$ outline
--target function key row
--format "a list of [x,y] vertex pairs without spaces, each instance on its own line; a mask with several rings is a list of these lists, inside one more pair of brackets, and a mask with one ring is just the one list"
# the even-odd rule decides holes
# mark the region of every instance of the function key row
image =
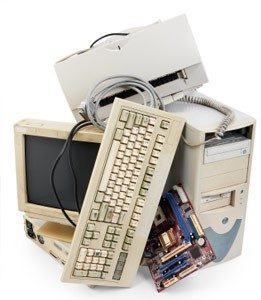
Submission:
[[125,127],[128,128],[132,128],[134,125],[147,127],[149,125],[155,125],[156,121],[156,118],[152,117],[151,117],[137,113],[128,111],[123,109],[119,120],[126,123]]

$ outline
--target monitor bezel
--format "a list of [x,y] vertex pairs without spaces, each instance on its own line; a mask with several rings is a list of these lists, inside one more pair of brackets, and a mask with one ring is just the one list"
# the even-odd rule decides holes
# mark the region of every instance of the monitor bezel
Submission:
[[[34,136],[61,139],[65,140],[74,124],[70,123],[49,121],[41,120],[27,119],[21,121],[14,125],[15,148],[16,166],[17,188],[18,206],[19,210],[25,213],[30,217],[64,224],[68,224],[68,222],[64,216],[60,209],[40,205],[31,203],[28,200],[26,174],[25,145],[25,136]],[[103,135],[103,131],[91,125],[82,129],[75,135],[74,140],[77,141],[93,143],[101,143]],[[65,210],[73,221],[77,222],[79,214],[75,211]]]

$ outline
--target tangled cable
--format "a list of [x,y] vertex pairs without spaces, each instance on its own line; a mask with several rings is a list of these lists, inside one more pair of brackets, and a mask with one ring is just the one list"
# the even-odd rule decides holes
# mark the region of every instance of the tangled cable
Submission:
[[[85,104],[85,114],[90,121],[96,126],[104,130],[106,126],[105,121],[100,118],[98,114],[98,108],[99,110],[101,100],[105,98],[111,91],[118,88],[131,89],[140,95],[143,100],[144,105],[156,108],[165,109],[162,99],[154,88],[150,83],[143,80],[137,77],[131,76],[121,75],[123,76],[114,76],[103,80],[96,84],[87,98]],[[103,87],[100,86],[103,85]]]

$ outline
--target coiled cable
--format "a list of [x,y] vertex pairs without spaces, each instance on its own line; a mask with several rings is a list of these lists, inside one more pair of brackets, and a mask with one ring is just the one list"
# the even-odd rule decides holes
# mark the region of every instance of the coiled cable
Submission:
[[139,94],[143,100],[144,105],[165,110],[163,102],[161,98],[153,86],[149,83],[140,78],[133,76],[129,76],[123,75],[121,76],[114,76],[103,80],[96,84],[87,98],[85,102],[85,106],[84,111],[86,116],[92,123],[94,125],[104,130],[106,126],[106,122],[98,116],[98,112],[100,105],[101,100],[105,98],[111,91],[118,88],[131,89]]
[[214,140],[219,140],[223,137],[226,130],[230,123],[233,121],[234,117],[234,113],[231,109],[226,106],[219,103],[218,102],[208,98],[204,97],[199,94],[189,92],[185,92],[182,98],[180,98],[176,101],[180,101],[188,103],[197,104],[209,107],[214,109],[220,112],[225,115],[220,124],[214,133],[215,137],[206,141],[202,143],[196,144],[192,144],[190,143],[183,137],[184,142],[188,145],[194,147],[202,145],[210,142]]

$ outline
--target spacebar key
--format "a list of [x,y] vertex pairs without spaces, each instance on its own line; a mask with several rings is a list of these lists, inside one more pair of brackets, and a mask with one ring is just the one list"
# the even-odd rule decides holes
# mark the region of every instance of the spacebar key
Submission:
[[107,163],[105,167],[103,172],[103,176],[100,183],[99,191],[103,191],[104,192],[106,191],[107,185],[110,175],[115,159],[117,154],[120,143],[119,141],[113,141],[108,158],[107,159]]

